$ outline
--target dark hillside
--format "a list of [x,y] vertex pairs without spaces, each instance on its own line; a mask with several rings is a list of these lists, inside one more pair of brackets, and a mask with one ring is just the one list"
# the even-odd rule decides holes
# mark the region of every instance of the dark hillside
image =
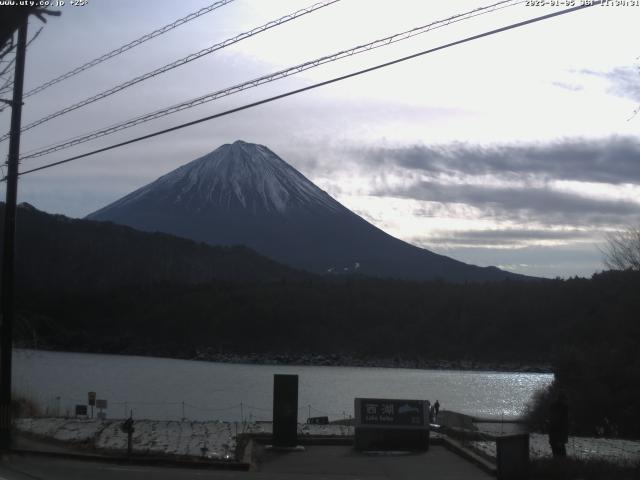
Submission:
[[[17,224],[16,271],[18,287],[33,290],[67,290],[71,291],[107,289],[124,286],[147,286],[163,283],[190,285],[210,282],[215,280],[265,282],[305,278],[308,274],[298,272],[259,255],[246,247],[215,247],[166,234],[141,232],[131,228],[110,223],[73,219],[60,215],[53,215],[40,211],[29,205],[23,203],[18,210]],[[4,202],[0,206],[0,218],[4,217]],[[0,223],[0,233],[3,227]]]

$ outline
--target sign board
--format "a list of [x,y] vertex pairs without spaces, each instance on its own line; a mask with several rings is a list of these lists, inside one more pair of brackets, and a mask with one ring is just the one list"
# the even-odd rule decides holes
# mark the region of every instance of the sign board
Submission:
[[75,415],[78,416],[87,416],[87,406],[85,405],[76,405],[75,408]]
[[107,409],[107,400],[103,399],[97,399],[95,403],[96,407],[99,409]]
[[355,430],[354,441],[356,450],[397,450],[421,451],[429,449],[429,402],[424,400],[381,399],[367,398],[356,398],[354,407],[355,419]]
[[96,392],[88,392],[88,405],[91,406],[95,406],[96,398]]
[[321,425],[327,425],[329,424],[329,420],[328,416],[319,416],[317,417],[310,417],[307,422],[308,424]]
[[356,398],[355,403],[356,426],[378,426],[408,428],[424,428],[428,423],[429,402],[421,400],[374,399],[366,398]]

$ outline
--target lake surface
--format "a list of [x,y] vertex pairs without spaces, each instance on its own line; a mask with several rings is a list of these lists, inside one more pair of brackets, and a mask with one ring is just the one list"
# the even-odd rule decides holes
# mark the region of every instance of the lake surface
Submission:
[[534,392],[552,383],[553,375],[545,374],[357,367],[294,366],[230,364],[147,357],[57,352],[15,349],[13,359],[13,390],[34,400],[51,415],[73,413],[75,404],[86,404],[88,391],[96,391],[98,399],[107,399],[106,415],[110,418],[122,418],[132,410],[135,418],[210,420],[271,420],[273,373],[299,374],[299,417],[301,421],[310,416],[328,415],[332,420],[353,416],[353,398],[358,397],[371,397],[439,400],[442,408],[485,418],[512,419],[521,415]]

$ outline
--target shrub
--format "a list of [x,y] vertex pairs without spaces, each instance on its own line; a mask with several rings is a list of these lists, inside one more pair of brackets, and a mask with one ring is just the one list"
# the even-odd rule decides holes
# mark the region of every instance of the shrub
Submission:
[[12,395],[12,414],[13,418],[36,417],[41,415],[41,410],[36,402],[32,399],[25,397],[21,395]]

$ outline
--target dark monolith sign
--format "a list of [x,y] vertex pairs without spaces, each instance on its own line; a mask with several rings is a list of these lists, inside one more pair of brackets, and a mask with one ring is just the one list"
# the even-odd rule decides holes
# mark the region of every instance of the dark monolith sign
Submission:
[[297,424],[298,402],[298,375],[294,375],[274,374],[273,407],[273,442],[275,447],[295,447],[297,444]]

